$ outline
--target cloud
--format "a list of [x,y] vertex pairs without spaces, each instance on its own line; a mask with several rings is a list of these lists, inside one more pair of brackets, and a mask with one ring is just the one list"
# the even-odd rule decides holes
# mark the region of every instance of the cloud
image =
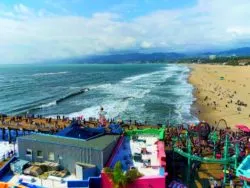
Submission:
[[14,18],[15,16],[16,15],[12,12],[2,12],[1,16],[7,17],[11,17]]
[[142,47],[140,48],[144,48],[147,49],[152,47],[152,44],[146,41],[143,41],[140,46]]
[[228,48],[243,45],[250,45],[250,12],[248,8],[250,4],[249,0],[209,0],[199,0],[196,6],[189,8],[157,11],[128,20],[121,15],[108,12],[103,12],[95,13],[90,17],[63,15],[57,15],[46,10],[47,9],[34,10],[22,4],[15,5],[11,11],[0,11],[0,57],[2,62],[29,62],[89,55],[107,53],[115,51],[140,50],[150,52],[151,48],[155,51],[192,51],[218,49]]
[[244,27],[229,27],[227,30],[228,33],[236,35],[244,35],[242,36],[246,35],[250,35],[250,27],[248,26]]
[[22,4],[17,4],[15,5],[14,6],[14,10],[16,13],[23,14],[32,14],[32,13],[31,9],[30,9],[24,5]]
[[92,17],[95,19],[98,19],[103,20],[101,19],[106,20],[113,20],[118,19],[121,17],[119,15],[115,13],[106,12],[103,12],[99,13],[94,13]]

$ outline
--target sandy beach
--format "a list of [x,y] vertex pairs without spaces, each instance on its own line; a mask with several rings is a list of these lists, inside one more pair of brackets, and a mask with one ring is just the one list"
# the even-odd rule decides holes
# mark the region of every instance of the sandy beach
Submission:
[[236,124],[243,124],[250,125],[250,66],[235,66],[213,65],[207,65],[195,64],[190,66],[192,70],[189,79],[190,83],[194,85],[194,93],[197,100],[195,101],[194,106],[196,107],[194,113],[198,116],[199,120],[203,120],[206,121],[212,125],[217,125],[219,121],[220,121],[219,126],[221,128],[225,127],[225,122],[220,120],[222,119],[226,120],[227,125],[233,129],[234,129]]

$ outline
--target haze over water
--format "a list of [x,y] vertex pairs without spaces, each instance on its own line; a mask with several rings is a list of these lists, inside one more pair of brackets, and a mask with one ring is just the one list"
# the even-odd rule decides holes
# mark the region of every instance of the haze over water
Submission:
[[[187,81],[189,71],[188,67],[170,64],[146,64],[141,65],[137,64],[108,65],[90,65],[82,64],[72,65],[67,64],[63,65],[0,65],[0,85],[1,89],[0,96],[0,112],[14,115],[26,112],[48,116],[64,115],[71,118],[82,115],[86,118],[91,117],[97,117],[100,106],[103,106],[109,118],[119,117],[125,120],[131,119],[143,122],[146,121],[154,124],[161,123],[166,123],[169,113],[174,120],[180,122],[197,120],[190,113],[190,108],[193,100],[192,91],[192,87]],[[55,101],[75,92],[79,91],[84,88],[89,88],[89,90],[79,95],[68,98],[58,103]]]

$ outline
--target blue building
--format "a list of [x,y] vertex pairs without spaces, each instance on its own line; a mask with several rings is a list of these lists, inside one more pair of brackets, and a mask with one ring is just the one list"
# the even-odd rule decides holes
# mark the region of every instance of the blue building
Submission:
[[76,126],[69,126],[69,127],[60,132],[56,135],[38,134],[34,134],[21,137],[18,138],[18,146],[19,158],[25,160],[32,162],[40,162],[49,161],[59,163],[63,169],[67,169],[70,173],[75,174],[79,177],[80,175],[84,179],[88,178],[86,173],[92,176],[98,175],[107,162],[110,157],[115,146],[120,136],[118,135],[104,135],[104,129],[88,128],[84,128]]

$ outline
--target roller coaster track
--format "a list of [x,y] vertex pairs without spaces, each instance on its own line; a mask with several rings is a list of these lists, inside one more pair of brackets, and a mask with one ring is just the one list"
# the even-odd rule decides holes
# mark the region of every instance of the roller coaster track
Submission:
[[221,122],[224,122],[227,130],[229,128],[225,119],[220,119],[216,126],[215,130],[218,130],[218,128]]
[[194,155],[189,154],[178,148],[174,148],[174,152],[175,152],[182,156],[186,158],[190,158],[192,160],[198,161],[204,163],[212,163],[223,164],[227,164],[231,162],[234,162],[236,158],[236,155],[233,155],[233,156],[226,159],[222,158],[223,159],[217,159],[205,157],[201,157]]

